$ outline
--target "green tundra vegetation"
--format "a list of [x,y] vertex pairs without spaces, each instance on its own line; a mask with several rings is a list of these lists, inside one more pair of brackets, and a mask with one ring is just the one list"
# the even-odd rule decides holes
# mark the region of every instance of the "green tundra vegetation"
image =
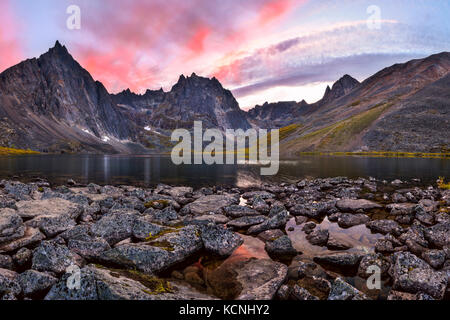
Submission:
[[28,149],[19,149],[3,147],[0,147],[0,155],[24,155],[35,154],[39,154],[39,152]]

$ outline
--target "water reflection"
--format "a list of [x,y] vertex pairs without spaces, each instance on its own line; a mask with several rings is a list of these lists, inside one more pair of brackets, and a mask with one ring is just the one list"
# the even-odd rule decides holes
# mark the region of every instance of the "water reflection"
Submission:
[[284,182],[295,181],[305,177],[320,177],[347,176],[352,178],[373,176],[377,178],[390,180],[420,178],[426,183],[434,183],[438,176],[450,176],[450,161],[445,159],[396,158],[331,157],[327,156],[304,156],[296,160],[281,160],[279,173],[275,176],[260,176],[260,165],[174,165],[169,156],[127,156],[105,155],[38,155],[36,156],[10,157],[0,157],[0,177],[7,178],[14,176],[19,176],[23,178],[44,177],[55,183],[64,183],[69,177],[83,183],[94,182],[100,184],[125,184],[154,185],[160,182],[170,184],[187,184],[196,187],[208,185],[235,185],[241,187],[246,187],[260,184],[266,181]]

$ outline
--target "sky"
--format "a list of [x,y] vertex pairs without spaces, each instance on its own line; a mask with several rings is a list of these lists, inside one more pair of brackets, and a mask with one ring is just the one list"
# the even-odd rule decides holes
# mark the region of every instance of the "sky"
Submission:
[[[40,0],[0,0],[0,72],[26,58],[37,57],[48,50],[58,40],[67,47],[76,60],[113,93],[129,88],[136,93],[162,88],[168,92],[182,74],[189,75],[194,72],[198,75],[217,78],[225,88],[230,89],[244,110],[266,102],[307,100],[310,104],[322,98],[327,85],[331,85],[343,75],[348,74],[361,81],[383,68],[393,64],[450,50],[450,1],[445,0],[250,0]],[[80,7],[80,29],[67,28],[67,20],[73,16],[66,10],[72,5]]]

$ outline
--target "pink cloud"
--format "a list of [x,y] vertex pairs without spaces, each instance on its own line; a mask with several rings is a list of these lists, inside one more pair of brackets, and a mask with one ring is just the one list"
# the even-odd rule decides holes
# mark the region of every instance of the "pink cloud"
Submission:
[[23,53],[21,45],[18,39],[18,35],[20,34],[20,26],[16,22],[17,20],[14,15],[8,1],[0,1],[0,20],[1,24],[0,31],[0,72],[9,67],[20,62],[23,58]]
[[[69,47],[81,64],[97,79],[103,82],[110,91],[117,91],[127,88],[140,92],[148,88],[158,87],[162,84],[174,83],[181,72],[194,72],[204,75],[216,75],[221,80],[233,79],[233,82],[239,81],[238,63],[232,69],[215,64],[218,58],[235,55],[247,41],[256,37],[264,37],[266,32],[296,6],[305,0],[250,0],[243,2],[212,0],[195,0],[191,1],[173,0],[166,1],[160,0],[147,1],[143,0],[128,1],[110,0],[107,8],[86,0],[81,4],[83,15],[83,24],[79,40]],[[209,69],[205,69],[205,65],[210,65]]]

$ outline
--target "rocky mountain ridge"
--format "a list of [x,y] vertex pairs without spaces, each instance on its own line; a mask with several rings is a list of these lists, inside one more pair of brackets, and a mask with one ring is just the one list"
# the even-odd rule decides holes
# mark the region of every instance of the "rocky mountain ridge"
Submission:
[[312,151],[377,151],[444,152],[450,148],[448,139],[441,133],[450,131],[448,90],[450,65],[450,53],[446,52],[392,66],[384,69],[361,82],[346,74],[326,90],[322,99],[315,103],[288,101],[258,105],[247,112],[241,110],[231,91],[225,89],[216,78],[209,79],[193,74],[187,77],[182,75],[170,91],[158,90],[148,90],[142,95],[133,93],[129,89],[117,94],[110,94],[100,82],[94,80],[88,72],[71,56],[66,47],[57,42],[55,46],[38,58],[29,59],[0,73],[0,146],[32,149],[43,152],[141,153],[166,151],[173,145],[170,141],[170,132],[177,128],[191,129],[194,121],[203,121],[203,128],[237,129],[260,128],[282,128],[281,154],[289,156]]

